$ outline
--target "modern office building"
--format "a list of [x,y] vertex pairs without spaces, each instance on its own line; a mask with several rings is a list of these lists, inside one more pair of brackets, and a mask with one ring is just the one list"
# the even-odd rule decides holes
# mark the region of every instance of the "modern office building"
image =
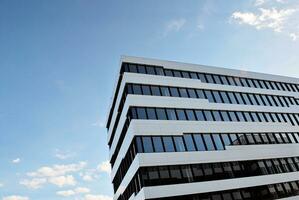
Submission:
[[111,176],[114,188],[114,200],[226,200],[259,199],[267,200],[274,199],[299,199],[299,157],[299,79],[288,77],[183,63],[142,58],[130,57],[122,57],[120,64],[120,69],[107,121],[108,139],[112,169]]

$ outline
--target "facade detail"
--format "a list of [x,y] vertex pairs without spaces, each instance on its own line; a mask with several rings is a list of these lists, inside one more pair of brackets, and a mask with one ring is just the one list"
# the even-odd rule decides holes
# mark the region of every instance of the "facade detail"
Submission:
[[110,161],[112,168],[111,177],[114,189],[114,200],[245,200],[299,199],[299,79],[295,78],[192,64],[124,56],[120,61],[120,71],[116,84],[107,120],[108,142],[110,153]]

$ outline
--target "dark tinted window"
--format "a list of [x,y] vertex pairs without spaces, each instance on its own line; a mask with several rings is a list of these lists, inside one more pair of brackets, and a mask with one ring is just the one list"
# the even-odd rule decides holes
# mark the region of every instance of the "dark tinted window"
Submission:
[[138,119],[147,119],[146,112],[145,113],[145,108],[136,108],[138,117]]
[[167,152],[173,152],[175,151],[173,143],[172,137],[163,137],[163,141],[166,153]]
[[154,152],[153,149],[152,140],[151,142],[151,137],[142,137],[144,149],[144,152],[147,153]]
[[167,115],[169,120],[177,120],[176,113],[174,109],[166,109]]
[[167,120],[165,109],[159,108],[156,109],[157,115],[158,120]]
[[155,152],[163,152],[164,151],[163,144],[161,138],[162,137],[158,137],[154,136],[153,139],[153,141]]
[[184,138],[187,150],[190,151],[195,151],[196,150],[195,147],[193,140],[192,135],[188,134],[189,135],[184,135]]
[[174,137],[175,146],[177,151],[180,152],[187,150],[185,148],[185,147],[183,139],[181,136],[177,136],[179,137]]

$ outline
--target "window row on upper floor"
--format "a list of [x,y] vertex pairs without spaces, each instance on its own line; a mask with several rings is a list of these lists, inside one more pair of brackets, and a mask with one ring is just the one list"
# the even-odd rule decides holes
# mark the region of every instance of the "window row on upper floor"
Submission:
[[146,74],[175,77],[201,80],[201,82],[207,83],[227,85],[235,86],[248,87],[266,89],[286,91],[295,92],[299,92],[299,85],[297,84],[287,83],[274,81],[262,80],[247,78],[237,77],[233,76],[229,76],[217,74],[213,74],[194,72],[178,70],[170,69],[164,69],[163,67],[146,65],[141,64],[127,63],[123,63],[123,69],[122,67],[123,72],[128,72]]
[[281,113],[259,112],[235,111],[228,111],[206,110],[190,109],[168,108],[140,107],[130,107],[128,111],[127,118],[123,127],[114,152],[110,161],[113,167],[114,164],[127,130],[132,119],[162,120],[173,120],[206,121],[215,121],[238,122],[253,122],[276,123],[289,123],[293,125],[299,125],[299,114],[293,113]]
[[288,158],[269,159],[261,160],[237,161],[230,162],[212,163],[193,164],[177,165],[151,167],[143,167],[139,168],[122,195],[128,199],[133,193],[137,194],[143,187],[175,184],[199,182],[237,178],[265,175],[286,173],[293,172],[297,172],[299,169],[299,161],[298,157]]
[[127,84],[126,90],[128,94],[148,95],[157,96],[184,97],[182,98],[193,98],[208,99],[212,103],[242,104],[245,105],[270,106],[283,107],[287,107],[291,105],[299,105],[299,98],[298,100],[293,97],[272,95],[259,94],[247,93],[233,92],[210,90],[201,89],[185,88],[178,87],[158,86],[151,85],[131,84]]
[[177,196],[162,198],[156,198],[150,200],[272,200],[290,197],[294,196],[299,195],[299,181],[295,181],[291,182],[287,182],[268,185],[257,186],[253,187],[243,188],[238,189],[221,191],[206,193],[195,194],[189,195]]
[[136,136],[133,140],[126,154],[122,160],[114,178],[112,182],[115,190],[116,191],[127,172],[137,153],[170,152],[198,151],[205,151],[222,150],[226,149],[226,146],[233,145],[248,145],[271,144],[278,144],[299,143],[299,133],[247,133],[245,134],[241,133],[237,134],[233,133],[224,133],[218,134],[214,133],[206,134],[194,133],[196,134],[185,134],[182,136]]
[[289,113],[272,113],[266,112],[228,111],[211,110],[191,109],[169,108],[147,107],[131,107],[127,116],[131,119],[137,119],[160,120],[176,120],[199,121],[220,121],[243,122],[269,122],[290,123],[293,125],[299,125],[299,114]]

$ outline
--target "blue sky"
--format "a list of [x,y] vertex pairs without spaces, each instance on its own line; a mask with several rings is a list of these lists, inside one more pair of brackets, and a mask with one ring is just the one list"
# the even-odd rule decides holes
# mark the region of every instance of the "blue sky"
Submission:
[[0,179],[0,200],[7,200],[70,200],[110,200],[112,196],[112,187],[110,183],[108,160],[108,148],[106,144],[106,131],[104,125],[121,55],[130,55],[218,66],[299,77],[299,4],[297,0],[255,0],[241,1],[193,0],[185,1],[177,0],[147,1],[133,0],[129,1],[71,0],[1,0],[0,5]]

